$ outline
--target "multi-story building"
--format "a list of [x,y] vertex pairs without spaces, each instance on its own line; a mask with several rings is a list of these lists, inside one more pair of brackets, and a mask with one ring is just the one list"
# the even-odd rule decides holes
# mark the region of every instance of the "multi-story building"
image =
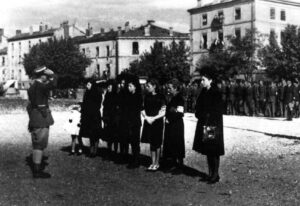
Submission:
[[198,6],[187,11],[190,13],[191,50],[193,66],[192,66],[191,71],[195,71],[195,66],[203,54],[208,52],[206,51],[214,41],[218,40],[226,42],[225,36],[233,35],[237,37],[245,35],[246,29],[257,29],[258,32],[269,35],[271,32],[275,32],[279,41],[281,37],[281,31],[283,31],[288,24],[300,25],[300,2],[295,0],[217,0],[205,5],[203,0],[198,0]]
[[23,58],[25,54],[29,53],[32,46],[40,43],[48,41],[48,39],[56,37],[57,39],[69,37],[73,37],[85,35],[86,34],[74,25],[69,25],[67,21],[66,21],[61,24],[59,28],[48,28],[48,26],[41,23],[39,27],[39,31],[33,31],[32,27],[29,28],[29,33],[22,33],[21,30],[16,30],[16,35],[8,39],[7,57],[9,65],[9,70],[7,75],[7,79],[13,80],[17,80],[21,88],[28,86],[29,78],[26,74],[22,62]]
[[7,50],[7,38],[4,34],[4,29],[2,28],[0,28],[0,83],[5,81],[7,76],[8,68]]
[[124,70],[129,68],[131,62],[138,59],[145,52],[150,51],[151,46],[153,46],[156,41],[164,45],[170,44],[173,40],[177,41],[184,40],[189,47],[189,34],[177,32],[173,31],[173,28],[166,29],[154,25],[154,21],[149,20],[148,23],[137,28],[130,28],[129,23],[127,21],[123,30],[120,26],[117,31],[111,30],[105,33],[103,28],[100,33],[92,35],[89,37],[79,42],[81,51],[87,55],[92,60],[92,64],[86,69],[86,77],[90,77],[94,75],[101,77],[114,78]]

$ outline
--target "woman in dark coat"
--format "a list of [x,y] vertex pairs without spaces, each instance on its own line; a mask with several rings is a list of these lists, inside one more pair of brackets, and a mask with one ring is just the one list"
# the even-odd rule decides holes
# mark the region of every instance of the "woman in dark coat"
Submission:
[[132,168],[131,169],[139,167],[140,144],[141,119],[141,115],[142,105],[143,101],[141,93],[141,86],[140,86],[138,78],[131,77],[133,78],[129,79],[128,80],[128,94],[125,101],[125,108],[126,126],[126,130],[125,134],[126,140],[131,146],[133,158],[131,162],[129,163],[128,168]]
[[[218,182],[220,178],[219,175],[219,170],[220,156],[224,154],[223,125],[222,111],[223,112],[222,96],[220,92],[214,82],[215,75],[212,68],[208,68],[204,67],[201,71],[202,76],[201,81],[203,88],[197,100],[196,107],[196,111],[195,115],[198,120],[194,139],[193,150],[207,156],[207,160],[209,173],[208,177],[202,180],[207,180],[209,184],[212,184]],[[216,126],[216,132],[215,139],[206,139],[203,130],[205,126]]]
[[101,115],[100,110],[102,98],[101,94],[97,87],[96,83],[88,82],[86,92],[85,92],[82,104],[81,117],[81,125],[79,135],[81,137],[88,137],[90,140],[90,154],[91,158],[96,156],[98,147],[101,130]]
[[172,79],[168,84],[168,91],[172,97],[170,101],[167,105],[166,110],[165,131],[163,149],[163,156],[166,161],[170,157],[173,161],[173,162],[178,168],[182,168],[183,164],[183,160],[185,156],[184,128],[183,115],[184,117],[184,100],[180,91],[180,82],[176,79]]
[[114,81],[110,80],[106,83],[107,89],[103,103],[103,120],[104,124],[103,133],[102,138],[103,136],[103,140],[107,141],[108,148],[109,152],[111,152],[113,148],[115,153],[117,153],[118,149],[117,134],[117,96],[116,85]]
[[154,171],[158,170],[159,166],[159,162],[160,150],[162,143],[163,131],[164,125],[163,118],[165,115],[165,97],[157,92],[159,86],[157,80],[152,79],[147,82],[146,87],[148,93],[145,97],[144,102],[144,111],[141,113],[144,118],[144,122],[141,141],[144,143],[150,143],[150,147],[152,163],[147,170]]

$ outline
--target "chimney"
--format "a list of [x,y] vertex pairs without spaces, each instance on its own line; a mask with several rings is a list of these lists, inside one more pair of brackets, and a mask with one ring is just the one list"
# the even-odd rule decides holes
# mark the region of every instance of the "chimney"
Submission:
[[90,27],[89,32],[90,36],[94,35],[93,34],[93,27]]
[[16,30],[16,35],[20,35],[22,33],[21,30]]
[[33,33],[33,27],[31,25],[29,28],[29,34],[32,35]]
[[104,28],[100,28],[100,31],[101,35],[104,35],[104,31],[105,32]]
[[129,26],[129,22],[128,20],[125,24],[125,32],[128,32],[130,30]]
[[144,29],[144,35],[146,36],[150,36],[150,29],[151,25],[149,24],[145,26]]
[[197,6],[200,7],[202,7],[202,0],[197,0],[198,2]]
[[173,30],[173,27],[170,27],[169,30],[169,34],[172,38],[174,34]]
[[62,22],[61,26],[62,26],[64,34],[64,38],[68,38],[69,36],[69,28],[68,21],[63,21],[65,22]]
[[153,20],[148,20],[148,25],[150,25],[156,22]]
[[39,26],[39,30],[40,32],[44,32],[44,25],[42,21]]
[[45,31],[49,30],[48,29],[48,25],[46,23],[45,27]]
[[118,29],[118,36],[121,36],[122,34],[122,27],[119,26]]

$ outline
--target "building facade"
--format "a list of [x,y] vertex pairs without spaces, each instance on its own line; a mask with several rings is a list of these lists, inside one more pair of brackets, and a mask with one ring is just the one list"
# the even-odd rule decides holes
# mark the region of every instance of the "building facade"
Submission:
[[281,37],[281,31],[283,31],[288,24],[300,25],[300,2],[296,2],[295,0],[216,0],[208,4],[204,4],[203,0],[198,0],[198,6],[189,10],[190,16],[191,47],[192,61],[192,66],[191,71],[194,71],[197,63],[203,54],[207,53],[210,46],[213,42],[217,40],[226,42],[226,36],[244,36],[248,29],[257,29],[258,32],[262,34],[268,35],[274,31],[279,41]]
[[31,26],[28,33],[22,33],[21,30],[16,30],[16,35],[8,39],[7,51],[8,71],[6,75],[6,80],[17,80],[19,83],[19,87],[21,88],[25,87],[27,89],[29,81],[29,77],[27,76],[24,68],[22,62],[25,54],[29,53],[30,49],[35,45],[44,42],[48,41],[48,39],[55,38],[59,39],[62,38],[79,36],[85,35],[85,33],[79,29],[74,25],[69,25],[67,21],[66,21],[61,24],[59,28],[48,28],[48,26],[41,23],[39,27],[39,31],[33,31]]
[[100,33],[91,36],[79,42],[80,48],[92,61],[92,63],[86,70],[86,77],[90,77],[94,75],[106,78],[114,78],[124,70],[129,68],[132,61],[137,60],[145,52],[149,52],[156,41],[164,45],[169,45],[173,40],[177,41],[184,40],[189,47],[189,34],[176,32],[171,28],[167,29],[156,26],[153,21],[148,21],[148,23],[137,28],[130,28],[129,23],[126,23],[124,29],[120,27],[115,31],[111,30],[105,33],[102,28]]
[[8,67],[8,63],[7,46],[8,44],[7,39],[8,39],[4,34],[4,29],[2,28],[0,28],[0,84],[6,80],[7,78],[7,74],[9,70]]

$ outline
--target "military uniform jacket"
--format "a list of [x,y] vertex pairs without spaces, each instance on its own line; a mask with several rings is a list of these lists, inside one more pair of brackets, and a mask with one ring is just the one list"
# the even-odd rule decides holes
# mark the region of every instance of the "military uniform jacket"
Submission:
[[35,80],[28,90],[28,94],[29,102],[27,107],[27,111],[29,116],[29,129],[34,128],[43,128],[48,127],[54,123],[49,106],[48,102],[50,90],[54,88],[55,87],[57,82],[57,79],[54,75],[54,79],[46,83],[43,83],[39,81]]

